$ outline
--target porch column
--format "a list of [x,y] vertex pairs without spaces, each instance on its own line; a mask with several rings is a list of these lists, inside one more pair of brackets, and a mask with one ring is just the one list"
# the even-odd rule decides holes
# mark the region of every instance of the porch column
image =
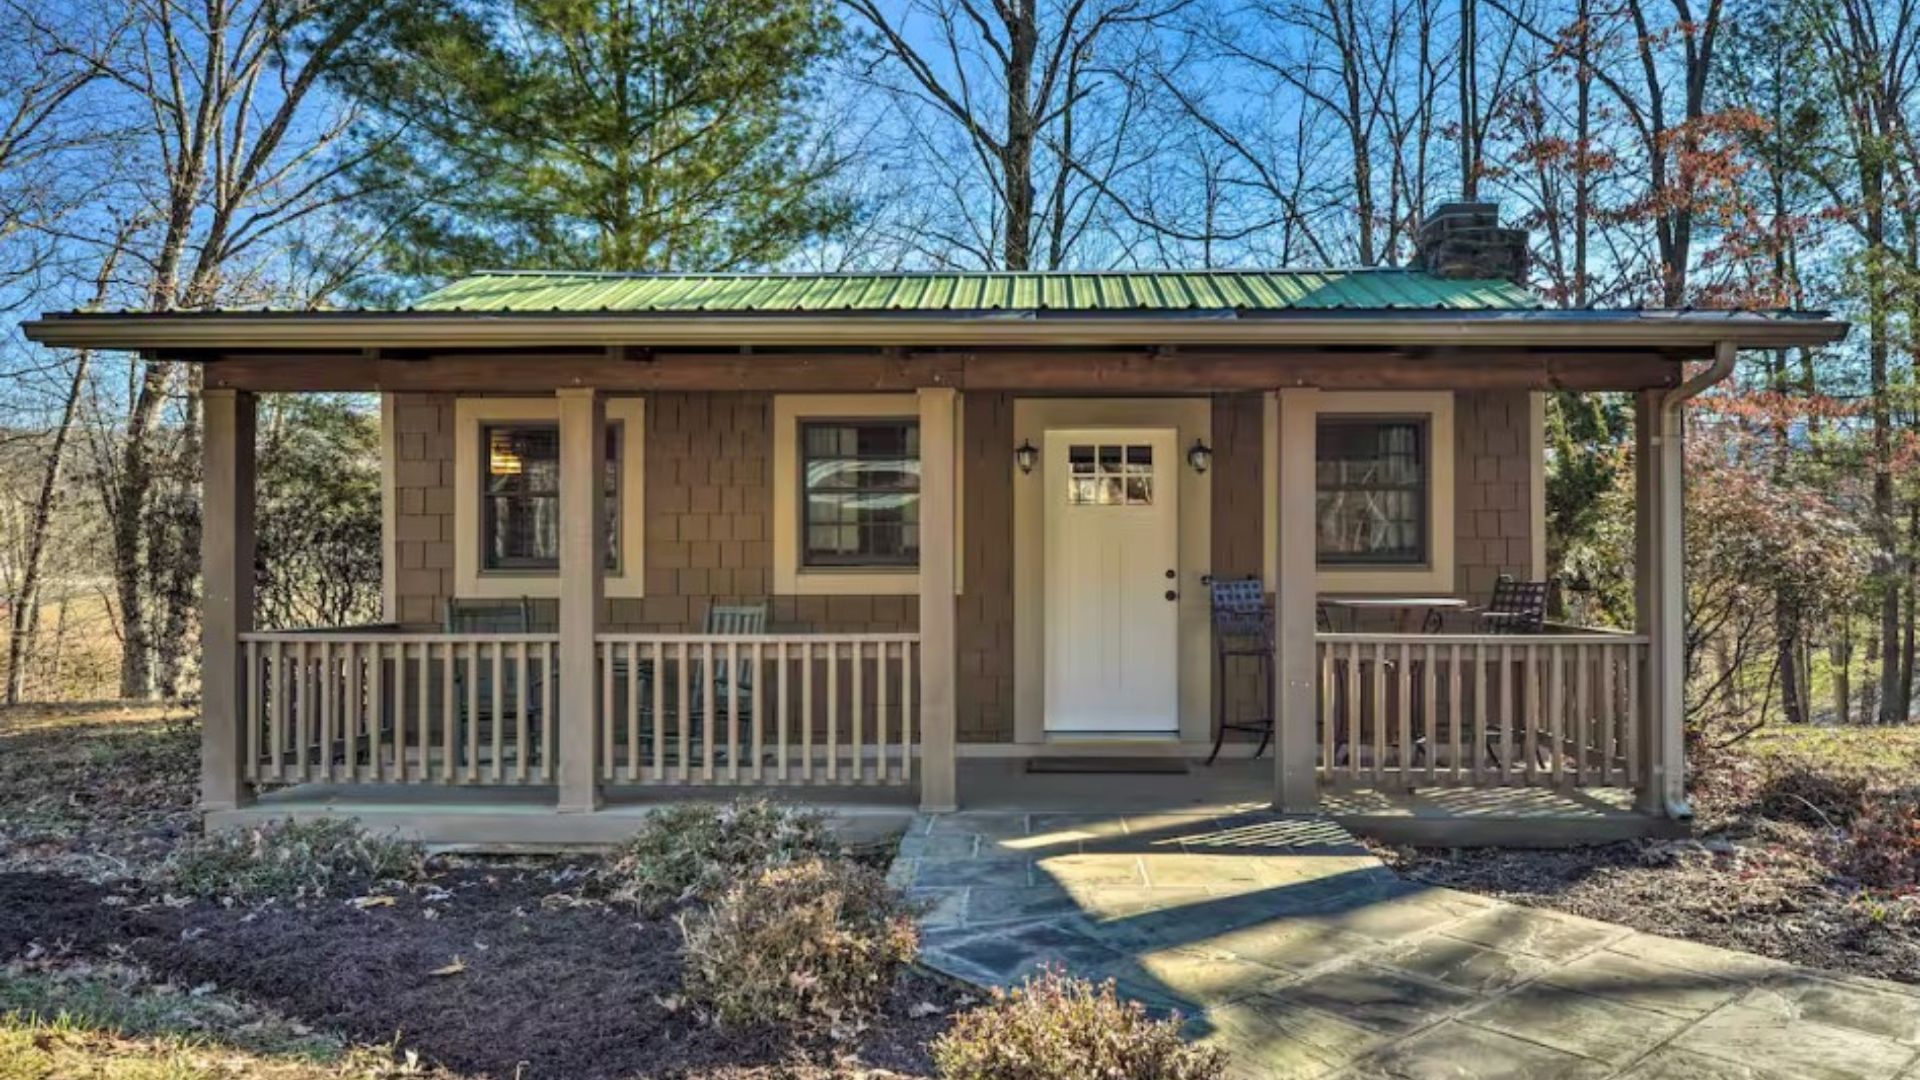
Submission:
[[1636,542],[1636,630],[1650,640],[1642,692],[1641,783],[1636,802],[1642,813],[1685,816],[1684,701],[1685,664],[1684,643],[1683,485],[1684,429],[1680,415],[1663,408],[1664,391],[1648,390],[1635,396]]
[[920,551],[919,580],[921,809],[933,813],[957,808],[956,749],[956,674],[955,527],[956,521],[955,416],[959,395],[952,388],[923,388],[918,391],[920,454]]
[[1318,813],[1317,747],[1316,550],[1315,455],[1318,391],[1309,387],[1278,390],[1278,439],[1277,486],[1277,528],[1267,542],[1277,544],[1275,593],[1276,651],[1272,697],[1276,727],[1274,807],[1288,813]]
[[[596,811],[601,798],[597,782],[597,686],[595,637],[602,600],[606,545],[602,464],[605,444],[605,401],[594,388],[566,388],[558,390],[560,481],[558,721],[558,808],[562,813]],[[640,558],[639,552],[629,552],[628,558]]]
[[256,399],[251,393],[227,389],[203,390],[203,516],[201,546],[203,581],[201,640],[203,697],[202,808],[208,810],[229,810],[251,803],[254,789],[247,779],[247,725],[245,679],[238,635],[253,629],[255,538],[255,459]]

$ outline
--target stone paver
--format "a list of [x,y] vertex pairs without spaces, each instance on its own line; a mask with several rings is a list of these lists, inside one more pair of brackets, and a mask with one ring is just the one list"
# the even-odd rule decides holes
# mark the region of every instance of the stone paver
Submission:
[[923,961],[977,985],[1012,985],[1048,964],[1116,984],[1121,993],[1159,1011],[1179,1011],[1189,1036],[1227,1049],[1235,1078],[1382,1078],[1471,1077],[1559,1080],[1920,1080],[1920,989],[1805,970],[1777,961],[1400,880],[1331,822],[1248,811],[1147,814],[967,813],[921,817],[903,840],[889,879],[923,903]]

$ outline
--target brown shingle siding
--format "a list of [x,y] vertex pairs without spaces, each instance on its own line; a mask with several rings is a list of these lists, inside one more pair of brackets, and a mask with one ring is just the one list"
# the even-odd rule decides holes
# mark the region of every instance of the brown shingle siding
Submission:
[[1013,633],[1013,553],[1012,502],[1013,398],[1006,394],[975,393],[964,396],[963,451],[963,595],[959,597],[956,626],[959,672],[957,690],[958,728],[962,742],[1012,741],[1014,735],[1012,709],[1014,674]]
[[1485,598],[1502,572],[1523,579],[1531,574],[1532,524],[1529,488],[1532,455],[1543,451],[1530,445],[1530,400],[1527,390],[1458,391],[1456,406],[1456,591],[1470,598]]

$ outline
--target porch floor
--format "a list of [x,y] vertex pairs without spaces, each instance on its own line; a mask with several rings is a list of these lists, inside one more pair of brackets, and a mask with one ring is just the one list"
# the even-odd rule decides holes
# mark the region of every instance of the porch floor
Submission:
[[1920,993],[1914,987],[1802,969],[1786,963],[1399,879],[1335,824],[1256,811],[1225,815],[968,812],[917,818],[904,837],[890,877],[929,906],[923,921],[923,962],[974,984],[1008,986],[1048,964],[1094,979],[1113,978],[1122,994],[1155,1009],[1180,1011],[1189,1036],[1225,1049],[1234,1077],[1329,1077],[1347,1080],[1475,1075],[1523,1080],[1825,1077],[1834,1080],[1909,1077],[1920,1058]]
[[[727,799],[742,788],[609,785],[603,788],[603,807],[596,814],[560,813],[553,786],[478,786],[303,784],[263,793],[250,807],[209,813],[209,827],[245,827],[278,817],[352,816],[372,829],[396,831],[441,848],[506,851],[613,845],[630,835],[654,807],[675,802]],[[1673,833],[1685,826],[1635,812],[1631,791],[1623,789],[1550,790],[1517,788],[1400,790],[1324,789],[1323,812],[1352,832],[1390,842],[1453,846],[1563,846]],[[1234,813],[1266,809],[1271,798],[1274,766],[1269,756],[1254,762],[1238,757],[1207,766],[1196,762],[1184,773],[1103,774],[1029,773],[1020,759],[964,759],[958,765],[958,790],[967,811],[1115,813]],[[850,842],[863,842],[901,831],[916,815],[917,793],[913,787],[816,786],[764,789],[770,796],[821,808]]]

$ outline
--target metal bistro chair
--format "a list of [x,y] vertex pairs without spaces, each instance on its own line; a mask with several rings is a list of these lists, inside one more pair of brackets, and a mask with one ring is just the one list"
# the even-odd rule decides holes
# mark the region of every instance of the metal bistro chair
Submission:
[[[1222,749],[1227,731],[1258,732],[1262,738],[1252,758],[1258,759],[1270,743],[1274,730],[1272,701],[1273,663],[1275,647],[1273,613],[1266,603],[1264,585],[1257,576],[1239,580],[1215,580],[1209,581],[1217,667],[1217,703],[1216,736],[1207,764],[1213,764]],[[1235,657],[1253,658],[1259,673],[1264,713],[1251,718],[1229,720],[1227,695],[1229,659]]]
[[1543,631],[1550,582],[1544,581],[1521,581],[1502,574],[1496,581],[1489,604],[1477,613],[1479,625],[1485,632],[1499,634],[1535,634]]

